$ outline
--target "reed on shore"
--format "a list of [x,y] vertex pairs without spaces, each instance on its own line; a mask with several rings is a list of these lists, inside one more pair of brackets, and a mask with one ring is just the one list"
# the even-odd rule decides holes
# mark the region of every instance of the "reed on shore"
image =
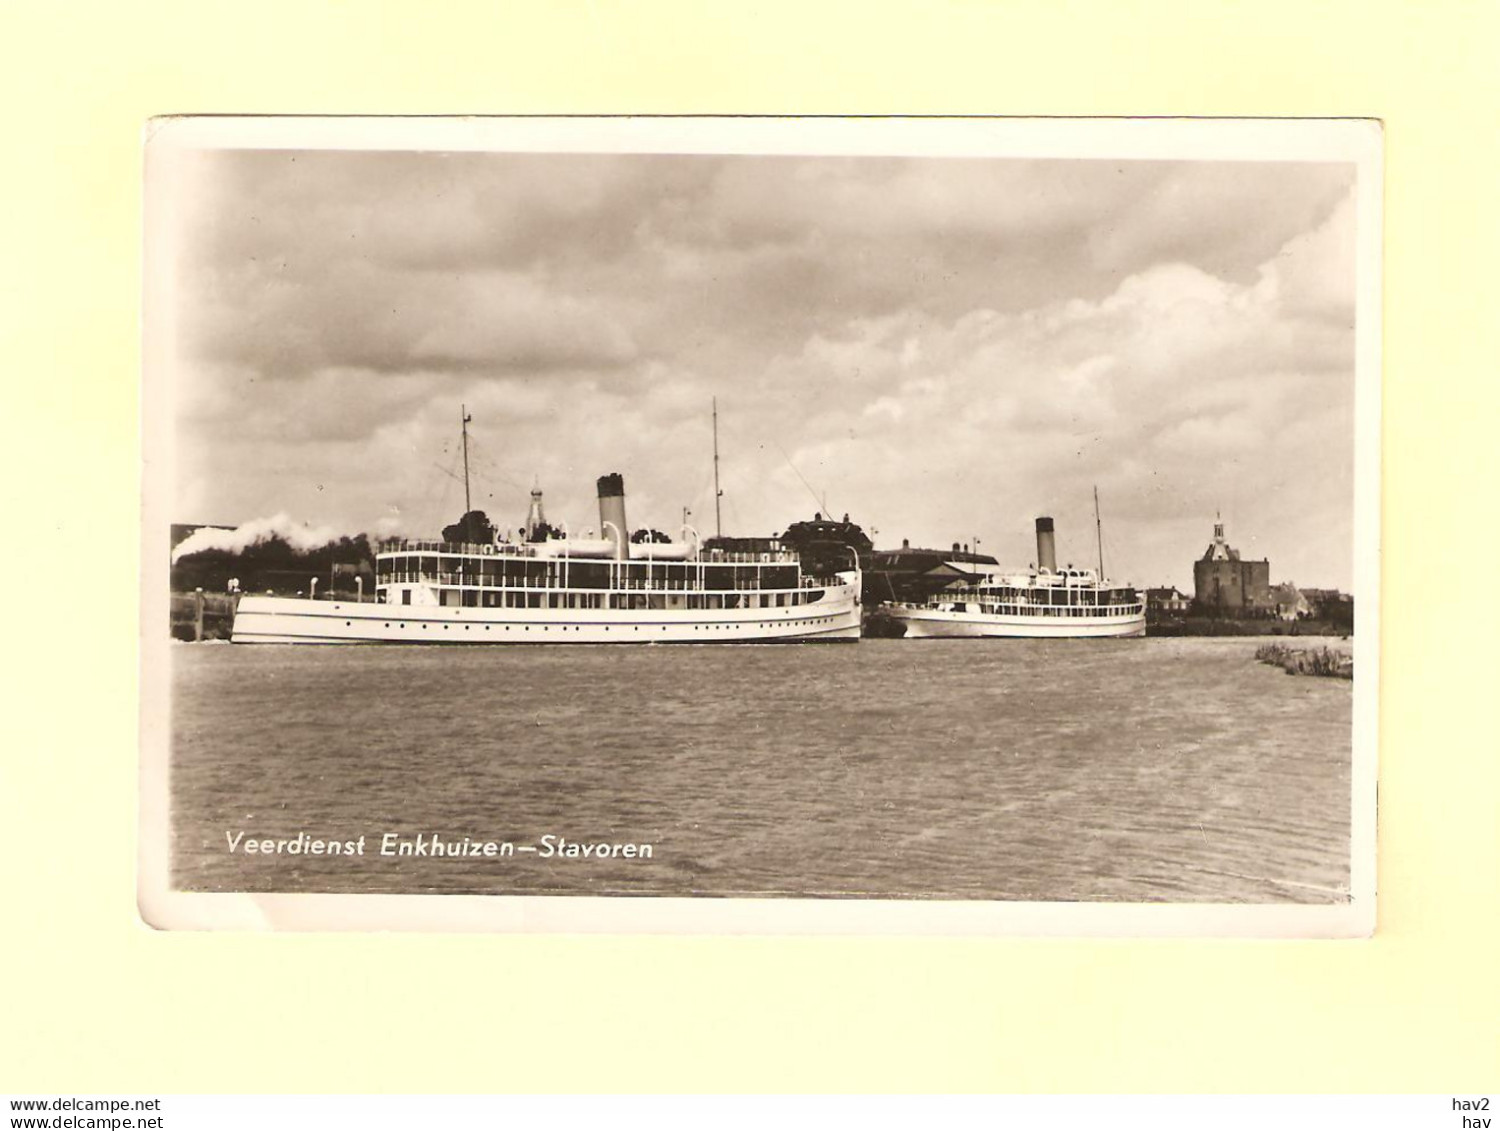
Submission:
[[1328,647],[1301,649],[1294,649],[1281,644],[1267,644],[1258,648],[1254,656],[1260,662],[1280,667],[1288,674],[1321,676],[1353,680],[1353,657],[1349,653]]

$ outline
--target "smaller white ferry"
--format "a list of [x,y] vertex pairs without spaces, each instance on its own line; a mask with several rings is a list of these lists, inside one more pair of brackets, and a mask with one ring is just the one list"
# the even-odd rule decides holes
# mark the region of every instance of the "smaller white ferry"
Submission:
[[879,613],[901,627],[903,639],[946,637],[1053,638],[1143,637],[1146,631],[1144,598],[1133,586],[1107,581],[1101,571],[1056,567],[1052,518],[1037,518],[1038,564],[1024,571],[987,573],[937,592],[921,602],[886,602]]

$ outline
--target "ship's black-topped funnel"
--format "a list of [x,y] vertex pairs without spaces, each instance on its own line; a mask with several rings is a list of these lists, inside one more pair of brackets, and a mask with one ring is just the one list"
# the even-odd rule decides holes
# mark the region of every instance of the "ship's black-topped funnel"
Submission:
[[602,536],[614,542],[614,556],[618,561],[629,558],[629,531],[626,521],[623,478],[619,473],[611,473],[598,478],[597,485]]
[[1053,518],[1044,516],[1036,518],[1035,523],[1037,546],[1037,568],[1056,572],[1056,560]]

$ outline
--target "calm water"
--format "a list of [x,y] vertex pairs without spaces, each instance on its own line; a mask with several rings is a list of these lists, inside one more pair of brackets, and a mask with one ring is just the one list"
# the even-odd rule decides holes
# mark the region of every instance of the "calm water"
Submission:
[[[1151,639],[1127,641],[864,641],[856,645],[753,647],[549,646],[459,649],[174,645],[173,851],[176,886],[190,889],[256,891],[858,895],[1040,900],[1335,901],[1349,884],[1350,682],[1290,676],[1254,661],[1255,639]],[[652,859],[422,858],[377,855],[382,833],[535,845],[548,833],[576,841],[651,843]],[[228,852],[225,833],[257,838],[368,839],[364,857],[254,856]]]

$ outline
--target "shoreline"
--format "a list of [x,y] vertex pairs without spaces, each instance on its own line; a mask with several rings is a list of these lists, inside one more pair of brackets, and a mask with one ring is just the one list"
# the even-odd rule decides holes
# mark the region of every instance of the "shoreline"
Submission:
[[1288,621],[1264,619],[1195,617],[1153,622],[1148,616],[1147,637],[1193,637],[1216,636],[1243,637],[1314,637],[1352,639],[1354,635],[1353,626],[1337,624],[1328,620],[1308,620]]

